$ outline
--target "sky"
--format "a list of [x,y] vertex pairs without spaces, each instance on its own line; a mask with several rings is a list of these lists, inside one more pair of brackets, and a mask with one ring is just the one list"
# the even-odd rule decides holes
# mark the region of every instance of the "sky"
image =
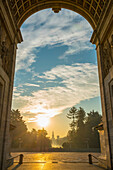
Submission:
[[90,25],[83,17],[76,13],[68,10],[63,9],[56,15],[51,9],[47,9],[34,14],[25,21],[21,27],[22,36],[24,41],[20,44],[18,46],[16,64],[16,69],[14,83],[13,100],[12,105],[12,109],[19,109],[22,114],[24,120],[25,120],[29,130],[33,128],[40,129],[39,120],[45,118],[50,122],[46,128],[50,137],[54,130],[55,136],[60,135],[61,137],[66,136],[69,129],[70,120],[67,119],[66,116],[70,108],[74,106],[78,108],[83,107],[87,113],[93,110],[101,112],[101,103],[100,98],[98,77],[97,58],[95,49],[95,45],[90,44],[90,39],[93,32],[92,28]]

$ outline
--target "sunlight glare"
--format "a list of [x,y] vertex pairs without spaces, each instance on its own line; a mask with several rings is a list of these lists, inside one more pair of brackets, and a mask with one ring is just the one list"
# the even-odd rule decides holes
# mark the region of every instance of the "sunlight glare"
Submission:
[[49,118],[48,117],[40,116],[39,118],[38,116],[37,122],[39,126],[43,128],[48,126],[49,124]]

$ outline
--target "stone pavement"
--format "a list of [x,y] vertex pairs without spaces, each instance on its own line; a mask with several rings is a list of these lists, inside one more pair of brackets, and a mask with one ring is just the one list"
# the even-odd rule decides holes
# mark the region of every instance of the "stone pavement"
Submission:
[[26,162],[28,163],[23,163],[23,164],[19,166],[16,162],[12,167],[8,168],[8,170],[17,170],[15,169],[22,170],[101,170],[104,168],[99,167],[95,164],[96,165],[91,165],[87,163],[30,163]]

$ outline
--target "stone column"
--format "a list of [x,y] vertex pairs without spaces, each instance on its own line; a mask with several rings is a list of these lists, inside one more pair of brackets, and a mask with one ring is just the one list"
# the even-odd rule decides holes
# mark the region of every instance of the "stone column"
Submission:
[[[0,67],[0,77],[1,91],[0,93],[2,94],[1,98],[2,96],[0,103],[1,101],[1,105],[2,109],[0,110],[1,112],[1,129],[0,135],[1,139],[0,144],[0,161],[1,159],[0,169],[6,169],[7,164],[6,163],[7,157],[8,159],[9,149],[9,132],[10,118],[11,104],[12,100],[13,84],[14,78],[15,66],[16,48],[16,44],[14,41],[14,43],[9,45],[8,54],[6,61],[5,63],[5,57],[7,56],[4,56],[4,59],[2,61],[2,65]],[[4,62],[4,66],[3,64]]]
[[13,83],[14,79],[15,65],[16,49],[17,43],[21,43],[22,41],[22,36],[20,31],[16,24],[15,19],[14,19],[12,10],[10,8],[9,1],[7,0],[0,0],[0,170],[2,170],[6,169],[7,164],[6,164],[8,156],[9,150],[9,132],[10,116],[12,97]]
[[[4,144],[3,149],[3,150],[4,156],[3,154],[3,159],[5,162],[8,158],[9,154],[9,136],[10,132],[9,134],[10,120],[10,115],[12,100],[13,87],[14,77],[15,68],[16,54],[16,46],[17,46],[15,42],[14,43],[10,45],[10,54],[9,54],[11,59],[9,71],[10,71],[9,81],[8,94],[7,110],[5,125],[4,133],[4,137],[3,139],[4,141],[3,146]],[[7,166],[6,161],[4,165]],[[7,168],[3,166],[3,169]]]
[[[111,118],[110,114],[112,114],[112,111],[109,112],[111,112],[109,115],[108,110],[109,110],[108,105],[110,108],[110,103],[108,97],[109,93],[108,95],[109,89],[109,84],[110,80],[111,80],[110,78],[108,83],[108,81],[106,81],[106,76],[110,75],[109,74],[109,70],[112,65],[110,56],[106,52],[107,56],[104,55],[104,48],[102,43],[101,45],[99,41],[97,44],[97,49],[96,47],[97,52],[98,68],[99,79],[100,87],[101,101],[102,107],[103,127],[104,125],[105,139],[106,150],[107,158],[107,165],[108,169],[112,169],[113,164],[112,160],[113,152],[112,154],[113,149],[112,142],[112,136],[111,134],[113,133],[112,129],[113,125],[111,127],[110,122]],[[107,47],[107,51],[108,49],[110,47]],[[108,63],[109,61],[110,65],[108,65]]]

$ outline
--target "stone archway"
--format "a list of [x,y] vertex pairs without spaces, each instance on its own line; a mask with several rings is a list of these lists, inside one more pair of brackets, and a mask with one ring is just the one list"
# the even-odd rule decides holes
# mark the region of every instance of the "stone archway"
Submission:
[[10,0],[12,9],[17,22],[19,28],[26,19],[27,18],[34,13],[41,10],[49,8],[52,8],[53,11],[57,13],[58,12],[62,9],[60,8],[64,8],[72,10],[78,13],[87,19],[92,26],[94,30],[95,29],[100,17],[101,13],[102,12],[105,5],[105,0],[101,0],[100,2],[95,0],[91,1],[92,0],[73,0],[75,1],[69,0],[62,0],[64,1],[59,0],[55,1],[56,0],[47,0],[49,1],[41,0],[23,0],[18,1],[14,0]]
[[69,9],[74,11],[78,13],[84,17],[91,25],[94,31],[90,42],[96,45],[98,65],[99,76],[101,96],[102,107],[104,128],[105,132],[105,137],[107,156],[107,164],[108,168],[112,169],[113,167],[113,107],[113,4],[112,0],[1,0],[0,3],[0,140],[0,169],[5,169],[6,162],[7,158],[8,146],[9,124],[11,104],[12,96],[13,84],[15,68],[16,52],[17,44],[22,42],[22,36],[20,31],[20,27],[27,18],[34,13],[44,9],[51,8],[55,13],[59,12],[63,8]]

